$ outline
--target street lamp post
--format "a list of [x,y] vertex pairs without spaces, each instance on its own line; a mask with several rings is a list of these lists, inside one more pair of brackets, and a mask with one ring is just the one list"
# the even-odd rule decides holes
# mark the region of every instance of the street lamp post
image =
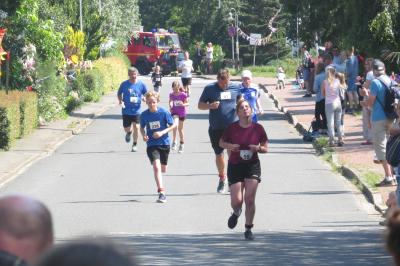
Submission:
[[[229,14],[229,19],[232,21],[234,21],[236,37],[236,68],[239,68],[240,57],[239,52],[239,33],[238,29],[239,29],[238,15],[236,10],[235,8],[231,8]],[[234,18],[233,15],[232,10],[234,13]],[[232,39],[233,41],[233,36]]]

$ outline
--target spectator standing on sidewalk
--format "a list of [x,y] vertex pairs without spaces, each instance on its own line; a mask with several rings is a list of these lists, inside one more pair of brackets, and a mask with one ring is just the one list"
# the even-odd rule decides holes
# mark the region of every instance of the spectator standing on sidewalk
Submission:
[[193,63],[194,71],[199,72],[197,73],[201,72],[201,64],[203,56],[203,54],[204,54],[199,42],[196,42],[195,48],[194,51],[194,61]]
[[372,109],[371,119],[372,125],[373,145],[377,159],[381,162],[385,175],[382,181],[375,185],[378,186],[395,186],[396,182],[393,176],[391,167],[386,160],[386,147],[387,137],[393,120],[388,119],[385,114],[383,107],[383,103],[385,102],[385,84],[389,87],[390,79],[385,72],[385,66],[382,61],[375,59],[372,66],[375,79],[373,79],[370,85],[370,93],[366,105]]
[[341,122],[340,124],[342,136],[344,137],[344,123],[345,109],[345,105],[346,97],[345,97],[347,90],[347,85],[345,79],[345,74],[340,72],[336,72],[335,76],[339,81],[339,93],[341,106],[342,110],[341,115]]
[[360,103],[362,107],[362,118],[363,136],[365,141],[360,144],[365,145],[372,145],[372,133],[371,126],[372,128],[371,121],[371,110],[369,106],[367,105],[368,99],[370,92],[370,86],[373,79],[375,78],[373,72],[372,68],[373,58],[367,58],[365,62],[365,70],[366,74],[364,80],[365,80],[359,92],[362,97],[362,101]]
[[336,72],[334,66],[328,66],[325,70],[326,74],[326,78],[322,85],[322,93],[325,98],[325,110],[327,119],[327,123],[329,140],[329,146],[335,146],[335,128],[338,136],[338,146],[343,146],[343,138],[341,128],[341,117],[342,109],[340,101],[340,82],[335,76]]
[[252,81],[252,74],[250,70],[243,70],[242,73],[242,82],[240,86],[240,91],[241,95],[250,105],[253,111],[253,122],[257,122],[258,120],[257,115],[261,115],[264,113],[260,100],[260,91],[257,85],[253,84]]
[[246,206],[245,215],[246,220],[245,225],[246,229],[244,235],[246,240],[253,240],[254,238],[252,231],[256,207],[255,206],[255,198],[258,185],[261,180],[261,168],[258,153],[267,153],[267,144],[268,138],[263,126],[252,121],[252,110],[249,103],[242,98],[237,104],[236,111],[240,121],[233,123],[225,130],[223,135],[219,141],[219,146],[225,148],[230,151],[228,165],[228,177],[230,189],[231,205],[233,212],[228,221],[228,227],[232,229],[237,225],[238,218],[241,213],[243,202],[244,201]]
[[316,94],[315,103],[315,112],[314,112],[317,125],[319,132],[323,134],[326,133],[327,127],[327,121],[325,111],[325,98],[323,94],[322,93],[322,84],[326,78],[325,71],[325,65],[321,62],[316,65],[316,75],[314,81],[313,89]]
[[219,141],[225,129],[233,122],[237,121],[237,117],[235,109],[237,101],[240,97],[239,86],[230,82],[230,74],[228,69],[220,69],[217,74],[217,81],[206,86],[201,95],[198,104],[198,109],[203,110],[209,110],[209,127],[208,131],[211,144],[215,154],[215,162],[217,167],[219,179],[217,190],[218,193],[223,193],[225,190],[227,180],[225,174],[225,170],[224,149],[219,146]]
[[358,100],[359,100],[356,83],[357,81],[357,77],[359,73],[359,64],[357,56],[354,55],[354,47],[352,47],[349,49],[347,54],[348,58],[346,62],[346,78],[348,87],[347,92],[348,99],[349,105],[348,113],[353,115],[353,111],[358,108],[359,104]]
[[157,202],[162,203],[166,203],[165,189],[163,185],[162,174],[167,171],[168,158],[170,150],[170,142],[168,132],[172,130],[177,126],[174,121],[170,113],[166,110],[158,106],[159,101],[159,94],[153,90],[145,94],[146,104],[148,105],[148,109],[141,114],[140,121],[140,131],[144,141],[147,143],[147,154],[151,164],[152,164],[154,176],[157,187],[158,197]]
[[206,53],[206,74],[212,74],[212,70],[213,54],[213,47],[211,42],[209,42],[208,44],[207,42]]
[[136,152],[137,150],[138,131],[139,127],[139,121],[141,105],[143,99],[143,95],[147,92],[147,88],[145,84],[137,79],[138,71],[135,67],[130,67],[128,70],[129,79],[121,83],[117,95],[119,103],[122,107],[122,117],[124,130],[126,134],[125,136],[125,140],[128,144],[130,142],[132,133],[133,131],[133,137],[132,152]]
[[48,249],[53,245],[53,231],[52,218],[50,212],[44,204],[34,199],[18,195],[9,195],[0,198],[0,266],[25,266],[34,262]]
[[276,74],[277,80],[277,84],[276,89],[285,89],[285,80],[286,76],[284,71],[282,67],[278,67],[277,76]]
[[303,73],[304,83],[304,87],[306,90],[306,94],[302,97],[311,97],[312,95],[312,83],[309,83],[311,82],[313,73],[312,72],[314,68],[314,64],[312,60],[312,58],[308,50],[306,45],[305,44],[302,48],[303,52]]

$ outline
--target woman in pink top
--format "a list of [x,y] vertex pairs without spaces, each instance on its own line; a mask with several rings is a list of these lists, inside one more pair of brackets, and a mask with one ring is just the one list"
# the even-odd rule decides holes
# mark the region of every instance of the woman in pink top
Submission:
[[171,149],[176,151],[177,147],[177,141],[176,143],[177,135],[177,131],[179,132],[180,144],[178,149],[178,153],[183,153],[184,149],[184,136],[183,125],[185,120],[186,114],[186,108],[189,104],[188,101],[187,94],[182,91],[183,90],[178,81],[174,81],[172,84],[172,92],[169,96],[169,104],[171,112],[175,122],[179,127],[173,129],[173,140]]
[[236,112],[240,121],[232,123],[225,131],[219,142],[219,146],[229,151],[229,156],[227,174],[230,188],[231,204],[233,211],[232,215],[228,218],[228,227],[232,229],[236,226],[239,217],[241,213],[243,202],[243,198],[246,206],[245,215],[246,220],[245,225],[246,229],[244,235],[246,240],[253,240],[254,238],[251,230],[253,226],[253,221],[255,213],[255,198],[258,184],[261,180],[261,168],[258,153],[267,153],[267,143],[268,139],[263,126],[252,121],[252,109],[247,101],[243,99],[238,101],[236,108]]
[[336,71],[334,67],[328,66],[325,71],[326,73],[326,78],[322,85],[322,93],[325,98],[325,110],[326,114],[328,131],[329,141],[329,146],[335,146],[335,128],[338,136],[338,146],[343,146],[344,142],[343,141],[341,126],[341,118],[342,110],[340,96],[340,82],[335,76]]

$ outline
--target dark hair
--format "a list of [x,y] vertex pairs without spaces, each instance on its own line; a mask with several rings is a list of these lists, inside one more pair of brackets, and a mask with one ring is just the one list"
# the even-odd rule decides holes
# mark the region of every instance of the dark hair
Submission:
[[134,266],[138,265],[133,259],[126,254],[123,253],[121,247],[119,247],[114,243],[107,239],[103,238],[104,239],[86,240],[76,240],[66,244],[56,247],[45,254],[38,262],[35,266]]
[[217,74],[217,79],[221,79],[223,77],[229,79],[230,75],[229,69],[223,68],[224,69],[219,69],[218,73]]

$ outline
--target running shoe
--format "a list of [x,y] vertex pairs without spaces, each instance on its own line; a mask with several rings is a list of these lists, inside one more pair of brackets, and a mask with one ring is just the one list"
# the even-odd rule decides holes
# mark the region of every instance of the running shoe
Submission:
[[166,203],[167,199],[166,201],[166,197],[164,193],[159,193],[159,196],[157,200],[158,203]]
[[180,144],[178,151],[178,153],[183,153],[184,149],[184,144]]
[[237,224],[238,220],[239,215],[238,217],[235,213],[231,213],[233,214],[229,217],[228,222],[228,227],[231,229],[235,228]]
[[226,177],[224,180],[220,180],[217,188],[217,193],[224,193],[226,185]]
[[137,152],[138,150],[137,145],[133,144],[135,145],[132,145],[132,150],[130,151],[134,152]]
[[377,187],[380,187],[395,186],[397,185],[395,179],[387,180],[385,177],[382,181],[374,185]]
[[254,240],[254,236],[251,230],[247,230],[244,232],[244,236],[246,240]]
[[127,132],[129,133],[126,133],[125,140],[128,144],[129,143],[131,138],[131,132]]
[[176,142],[173,142],[171,148],[171,150],[176,150],[177,149],[177,145]]

